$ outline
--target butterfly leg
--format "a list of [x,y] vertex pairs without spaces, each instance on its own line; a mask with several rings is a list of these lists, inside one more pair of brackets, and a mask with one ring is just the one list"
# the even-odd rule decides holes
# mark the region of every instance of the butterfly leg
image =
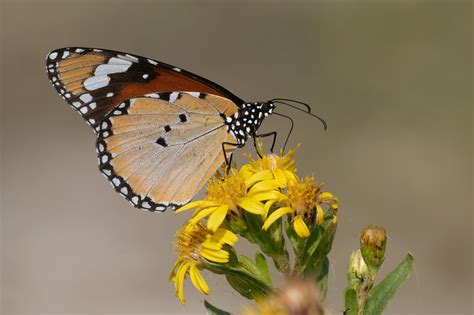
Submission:
[[226,172],[227,173],[229,172],[231,163],[233,158],[233,153],[230,154],[230,157],[227,157],[227,154],[225,149],[225,145],[230,146],[237,148],[241,148],[245,145],[237,143],[223,142],[222,144],[222,148],[224,156],[227,169]]
[[259,151],[258,148],[256,140],[256,138],[263,138],[271,136],[273,136],[272,143],[270,150],[271,153],[273,153],[277,135],[277,132],[275,131],[272,132],[263,134],[255,135],[253,136],[254,144],[255,149],[259,157],[262,158],[262,156]]

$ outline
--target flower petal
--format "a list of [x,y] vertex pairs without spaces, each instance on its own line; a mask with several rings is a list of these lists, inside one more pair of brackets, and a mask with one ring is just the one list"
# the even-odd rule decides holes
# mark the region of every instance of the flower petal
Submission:
[[210,290],[208,286],[203,278],[199,272],[198,267],[197,269],[196,264],[192,264],[190,268],[190,275],[191,281],[198,291],[199,291],[204,294],[209,294]]
[[265,221],[262,227],[262,229],[267,230],[273,223],[286,214],[292,213],[295,211],[290,207],[282,207],[271,213],[270,215]]
[[254,194],[249,194],[250,197],[254,200],[260,201],[276,199],[279,200],[284,198],[286,196],[276,190],[269,190],[271,191],[262,192],[258,192]]
[[251,213],[261,215],[264,213],[263,210],[263,204],[260,202],[252,199],[248,197],[244,197],[239,200],[237,204],[243,209]]
[[322,208],[319,204],[316,205],[317,217],[317,223],[318,225],[324,223],[324,212]]
[[176,270],[177,266],[181,263],[181,260],[179,259],[177,259],[174,264],[173,268],[171,270],[169,277],[169,282],[174,281],[176,274]]
[[187,271],[190,266],[190,262],[188,262],[181,264],[180,267],[179,266],[175,280],[175,284],[176,294],[181,303],[183,304],[185,303],[184,294],[184,281]]
[[190,218],[186,227],[186,231],[189,231],[193,229],[195,225],[199,223],[201,219],[206,217],[210,215],[220,207],[210,207],[200,210],[196,210],[191,218],[191,220]]
[[224,220],[227,214],[229,207],[229,205],[222,205],[219,207],[214,211],[211,213],[207,222],[207,228],[213,232],[217,230]]
[[329,206],[333,209],[338,209],[339,204],[338,203],[338,198],[333,195],[332,193],[328,192],[322,192],[318,197],[318,199],[320,202]]
[[260,171],[254,174],[247,179],[245,181],[245,185],[247,189],[256,183],[265,180],[270,180],[273,178],[272,173],[271,171],[267,170],[262,170],[264,171]]
[[238,237],[232,232],[228,230],[224,229],[218,229],[211,238],[214,241],[220,244],[227,244],[232,246],[236,244],[238,240]]
[[279,188],[279,184],[277,180],[273,179],[274,180],[269,180],[261,181],[252,186],[253,187],[249,190],[249,194],[254,194],[258,192],[272,190],[278,189]]
[[266,202],[264,206],[264,212],[263,216],[265,220],[266,219],[268,214],[270,210],[273,205],[277,200],[270,200]]
[[204,248],[202,248],[199,254],[204,258],[212,262],[223,263],[227,263],[229,260],[229,254],[227,251],[223,250],[211,250]]
[[278,181],[280,189],[281,188],[285,188],[287,185],[287,178],[284,170],[280,169],[274,169],[273,171],[273,175],[276,180]]
[[298,236],[302,238],[306,238],[310,236],[310,232],[308,227],[300,215],[296,215],[294,219],[293,224],[295,232],[299,235]]
[[205,206],[206,207],[212,206],[213,204],[214,203],[204,200],[201,200],[197,201],[191,202],[181,207],[175,211],[175,213],[179,213],[184,211],[187,210],[191,209]]

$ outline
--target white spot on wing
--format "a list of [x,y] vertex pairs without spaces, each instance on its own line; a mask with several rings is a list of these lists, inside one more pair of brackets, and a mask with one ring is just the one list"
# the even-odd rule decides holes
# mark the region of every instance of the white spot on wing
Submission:
[[173,92],[170,94],[169,101],[170,103],[174,103],[177,99],[179,95],[179,92]]
[[149,63],[156,66],[156,65],[159,63],[155,61],[150,59],[147,59]]
[[198,98],[199,98],[200,92],[187,92],[185,93],[193,97]]
[[160,98],[159,94],[157,93],[150,93],[148,94],[147,94],[144,96],[156,98]]
[[120,181],[119,178],[115,177],[112,179],[112,181],[115,186],[119,186],[120,185]]
[[49,55],[49,59],[53,60],[57,58],[56,57],[58,56],[58,53],[57,52],[53,52]]
[[176,67],[172,68],[172,69],[177,72],[181,72],[183,70],[179,69],[181,68]]
[[92,100],[92,96],[91,95],[87,93],[88,94],[84,94],[79,97],[79,99],[80,99],[84,102],[88,102]]
[[62,57],[63,60],[65,58],[69,55],[69,51],[64,51]]
[[131,62],[122,60],[121,59],[122,63],[127,62],[130,64],[107,64],[99,65],[94,72],[94,75],[97,76],[105,75],[115,73],[121,73],[126,72],[129,68],[131,64]]
[[83,84],[86,89],[90,91],[98,89],[104,87],[108,85],[110,81],[110,77],[109,77],[105,75],[100,75],[102,76],[93,76],[86,79]]

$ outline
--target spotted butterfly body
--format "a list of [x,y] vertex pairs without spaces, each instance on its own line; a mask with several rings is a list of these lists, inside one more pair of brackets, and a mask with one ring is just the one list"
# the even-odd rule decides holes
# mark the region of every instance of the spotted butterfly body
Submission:
[[81,115],[97,134],[96,148],[99,160],[99,169],[117,191],[136,207],[150,211],[163,211],[169,208],[174,209],[190,201],[222,164],[235,148],[243,146],[249,137],[254,137],[264,118],[273,112],[274,106],[271,102],[247,103],[219,85],[185,70],[154,60],[130,54],[103,49],[72,47],[52,51],[47,57],[47,69],[50,82],[59,94]]

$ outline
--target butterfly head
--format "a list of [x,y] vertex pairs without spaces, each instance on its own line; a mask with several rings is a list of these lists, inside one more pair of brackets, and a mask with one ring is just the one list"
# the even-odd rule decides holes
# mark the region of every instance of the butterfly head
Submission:
[[273,111],[275,108],[275,106],[273,102],[272,101],[269,101],[261,103],[261,109],[265,117],[268,116],[273,113]]

